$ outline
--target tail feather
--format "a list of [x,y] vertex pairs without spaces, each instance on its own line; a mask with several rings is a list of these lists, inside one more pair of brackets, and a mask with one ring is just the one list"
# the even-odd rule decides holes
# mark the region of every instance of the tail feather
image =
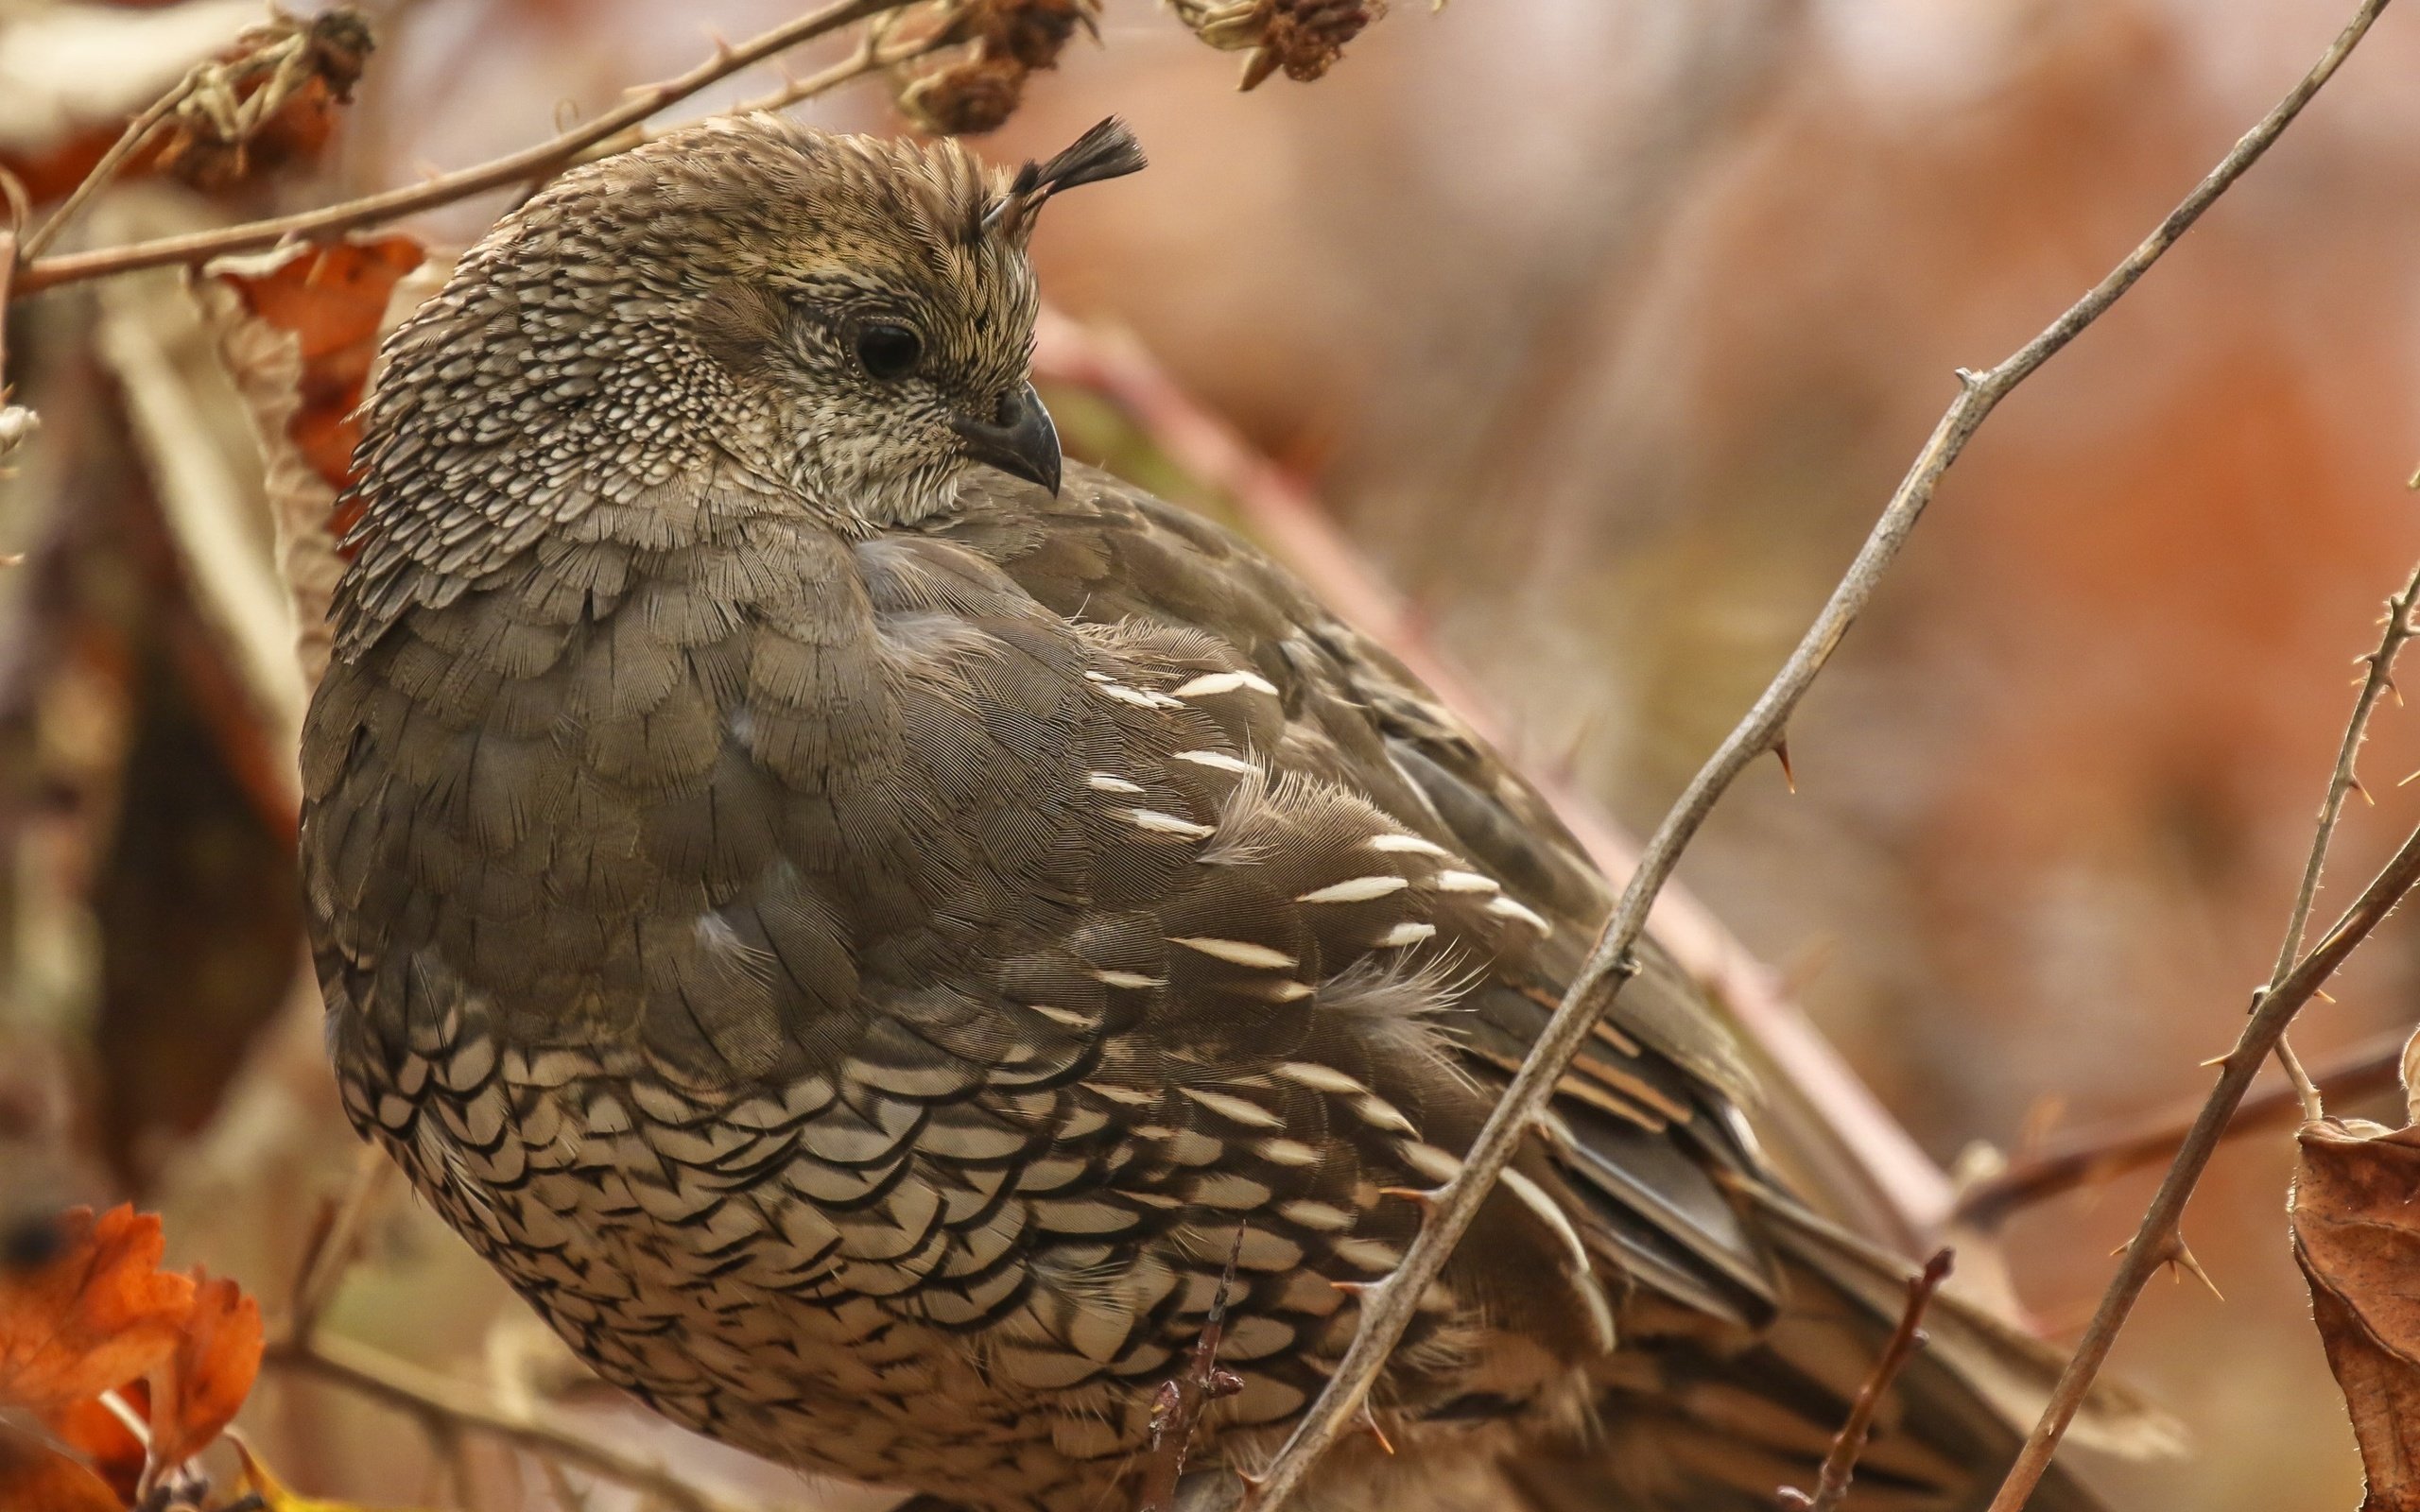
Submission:
[[[1753,1335],[1641,1296],[1625,1315],[1625,1348],[1604,1376],[1598,1431],[1582,1445],[1510,1464],[1506,1473],[1541,1512],[1770,1512],[1785,1485],[1810,1491],[1829,1444],[1890,1336],[1904,1303],[1908,1266],[1777,1196],[1761,1200],[1786,1284],[1782,1314]],[[1983,1309],[1945,1294],[1926,1315],[1927,1348],[1912,1358],[1883,1405],[1845,1505],[1846,1512],[1983,1512],[2057,1375],[2058,1353]],[[2102,1387],[2079,1417],[2075,1438],[2137,1455],[2175,1451],[2181,1438],[2169,1419],[2118,1387]],[[2055,1467],[2029,1503],[2030,1512],[2104,1512],[2103,1504],[2065,1467]]]

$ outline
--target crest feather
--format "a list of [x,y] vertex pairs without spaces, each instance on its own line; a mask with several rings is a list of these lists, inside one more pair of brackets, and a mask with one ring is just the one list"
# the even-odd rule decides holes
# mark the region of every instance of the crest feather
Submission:
[[1064,190],[1137,172],[1147,166],[1147,158],[1125,121],[1113,115],[1100,121],[1058,154],[1039,164],[1029,161],[1019,169],[1007,189],[983,214],[981,231],[998,233],[1021,242],[1029,236],[1035,213],[1054,195]]

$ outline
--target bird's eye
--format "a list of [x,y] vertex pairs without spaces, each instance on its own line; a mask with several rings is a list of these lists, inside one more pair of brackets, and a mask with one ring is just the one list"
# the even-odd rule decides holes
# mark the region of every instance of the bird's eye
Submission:
[[874,322],[862,327],[856,335],[855,348],[857,358],[868,374],[880,381],[895,381],[913,373],[923,355],[923,338],[910,327],[893,322]]

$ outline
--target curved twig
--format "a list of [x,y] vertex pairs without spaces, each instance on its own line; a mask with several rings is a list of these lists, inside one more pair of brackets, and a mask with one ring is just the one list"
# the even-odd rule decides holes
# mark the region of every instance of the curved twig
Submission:
[[474,1432],[497,1439],[548,1462],[575,1469],[639,1493],[642,1499],[684,1512],[754,1512],[751,1507],[714,1497],[664,1468],[543,1418],[509,1412],[471,1387],[333,1335],[320,1334],[307,1341],[288,1340],[272,1346],[264,1358],[267,1365],[313,1376],[407,1413],[441,1434]]
[[[2164,1110],[2112,1125],[2083,1130],[2047,1142],[2042,1148],[2014,1156],[2006,1169],[1979,1180],[1959,1194],[1948,1222],[1991,1230],[2014,1213],[2058,1194],[2173,1159],[2192,1132],[2199,1103],[2179,1110]],[[2326,1097],[2342,1099],[2380,1093],[2397,1088],[2409,1030],[2399,1028],[2363,1041],[2311,1068],[2310,1084]],[[2286,1083],[2245,1097],[2221,1132],[2222,1141],[2302,1119],[2306,1103],[2299,1088]]]
[[[2362,659],[2368,667],[2337,755],[2308,855],[2268,988],[2272,990],[2290,969],[2302,947],[2333,836],[2347,794],[2360,786],[2354,769],[2369,719],[2381,694],[2393,688],[2392,666],[2396,654],[2416,630],[2411,617],[2416,601],[2420,601],[2420,569],[2416,569],[2402,590],[2389,599],[2380,644]],[[2317,1086],[2282,1035],[2274,1053],[2296,1089],[2306,1120],[2317,1120],[2325,1115],[2324,1100]]]
[[[2315,66],[2110,273],[2024,347],[1987,371],[1960,370],[1961,391],[1942,417],[1846,572],[1784,666],[1685,790],[1642,851],[1639,865],[1569,990],[1470,1149],[1461,1173],[1433,1194],[1426,1224],[1394,1274],[1364,1297],[1361,1324],[1342,1362],[1256,1485],[1256,1512],[1271,1512],[1302,1483],[1320,1455],[1347,1430],[1429,1282],[1435,1279],[1598,1019],[1637,968],[1631,954],[1657,894],[1711,809],[1741,771],[1782,742],[1789,718],[1853,624],[1974,433],[2005,397],[2113,306],[2273,143],[2365,34],[2388,0],[2367,0]],[[2264,1000],[2254,1023],[2282,1028],[2286,988]],[[2080,1388],[2047,1438],[2053,1445],[2083,1398]],[[2247,1085],[2256,1063],[2228,1070]],[[2420,836],[2414,836],[2412,868],[2420,876]],[[2087,1387],[2098,1357],[2080,1372]],[[2339,940],[2342,926],[2310,958]],[[2299,968],[2288,985],[2307,978]]]
[[1987,1512],[2020,1512],[2048,1467],[2142,1288],[2169,1263],[2186,1258],[2176,1229],[2182,1211],[2242,1097],[2293,1016],[2353,951],[2420,880],[2420,830],[2415,830],[2342,919],[2278,986],[2262,993],[2200,1113],[2136,1231],[2094,1316],[2054,1387],[2051,1399]]
[[269,247],[291,237],[324,235],[367,226],[554,173],[588,150],[714,83],[782,52],[873,16],[903,9],[913,0],[841,0],[768,31],[735,47],[719,47],[712,58],[678,77],[636,89],[623,103],[582,125],[519,151],[423,182],[295,215],[97,250],[32,260],[20,268],[13,294],[19,298],[55,286],[153,266],[195,264],[215,256]]
[[16,256],[28,261],[37,258],[147,141],[162,123],[190,96],[201,76],[199,68],[189,71],[163,95],[134,117],[99,161],[82,178],[57,209],[24,237]]
[[1893,1383],[1927,1339],[1920,1327],[1929,1305],[1953,1267],[1954,1252],[1946,1247],[1937,1250],[1921,1271],[1909,1280],[1901,1316],[1857,1395],[1820,1468],[1816,1489],[1812,1494],[1784,1486],[1778,1499],[1785,1512],[1838,1512],[1853,1483],[1856,1466],[1870,1436],[1876,1417]]

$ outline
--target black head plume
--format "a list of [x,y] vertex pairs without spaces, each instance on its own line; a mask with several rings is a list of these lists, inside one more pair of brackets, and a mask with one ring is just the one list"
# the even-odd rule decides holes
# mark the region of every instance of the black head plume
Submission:
[[1029,237],[1035,213],[1054,195],[1064,190],[1137,172],[1148,163],[1132,133],[1122,120],[1115,116],[1103,119],[1068,146],[1043,163],[1028,162],[1017,173],[1006,192],[984,212],[980,230],[1001,233],[1020,242]]

